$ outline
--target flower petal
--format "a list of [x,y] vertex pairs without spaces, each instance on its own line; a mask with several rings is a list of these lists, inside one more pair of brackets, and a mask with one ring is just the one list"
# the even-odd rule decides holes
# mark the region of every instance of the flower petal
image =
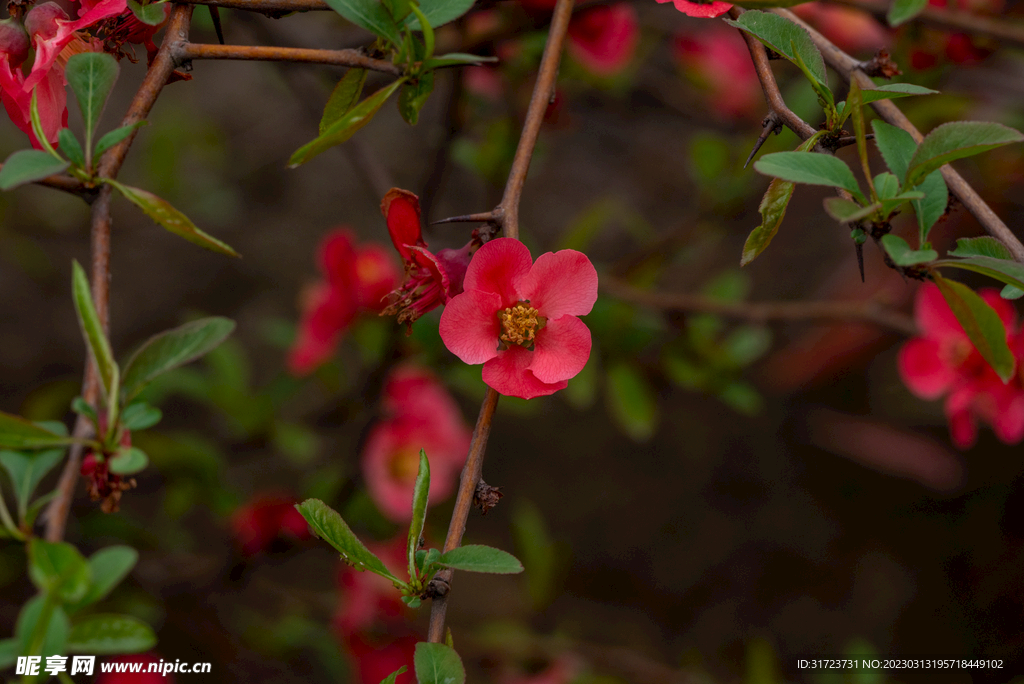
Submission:
[[533,261],[528,248],[519,241],[511,238],[497,238],[486,243],[474,255],[467,270],[464,282],[465,291],[475,290],[497,294],[500,298],[499,308],[510,307],[522,299],[515,285],[522,277],[530,271]]
[[966,334],[939,290],[935,283],[927,282],[919,288],[916,295],[914,316],[919,329],[925,337],[933,339],[966,339]]
[[403,260],[410,260],[410,255],[407,245],[427,246],[422,238],[420,206],[417,196],[411,192],[397,188],[392,188],[384,197],[381,204],[381,210],[386,219],[388,230],[393,243]]
[[629,4],[621,3],[616,5],[592,7],[574,16],[569,26],[567,48],[574,59],[591,72],[599,76],[611,76],[625,69],[632,60],[639,37],[639,24],[635,9]]
[[945,411],[949,424],[950,435],[953,442],[959,449],[966,449],[973,445],[977,438],[978,429],[977,421],[970,407],[976,392],[970,388],[965,388],[950,395],[946,400]]
[[467,364],[479,364],[494,358],[498,353],[497,349],[500,333],[500,324],[496,314],[501,307],[500,297],[492,293],[476,291],[467,291],[449,300],[442,313],[439,329],[440,336],[448,349]]
[[934,340],[919,338],[913,338],[900,349],[897,358],[897,366],[900,376],[904,383],[913,394],[921,398],[931,400],[938,398],[951,388],[957,377],[957,369],[948,363],[942,356],[940,343]]
[[567,314],[575,316],[588,314],[596,301],[598,290],[598,278],[596,270],[585,254],[569,249],[541,255],[527,274],[520,279],[516,286],[522,297],[529,300],[532,306],[543,316],[553,320]]
[[732,8],[732,4],[716,0],[710,3],[704,3],[690,2],[687,0],[655,0],[660,3],[672,2],[677,10],[691,17],[706,18],[714,18],[726,13]]
[[333,287],[348,291],[353,291],[356,279],[356,254],[354,234],[348,229],[336,229],[325,235],[318,248],[317,259],[321,270]]
[[568,384],[566,380],[554,383],[543,383],[529,369],[534,353],[517,345],[501,352],[494,358],[486,362],[483,367],[482,376],[485,383],[500,394],[527,399],[548,395],[565,388]]
[[590,331],[582,321],[574,316],[566,315],[554,320],[549,320],[547,325],[537,333],[534,351],[528,369],[543,383],[555,383],[565,381],[577,375],[587,363],[590,355],[592,344]]

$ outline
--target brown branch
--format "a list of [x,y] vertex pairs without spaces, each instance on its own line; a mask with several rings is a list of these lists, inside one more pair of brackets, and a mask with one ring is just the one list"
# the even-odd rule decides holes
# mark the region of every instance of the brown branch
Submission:
[[361,68],[396,75],[402,75],[403,71],[401,67],[388,61],[370,58],[357,50],[350,49],[334,50],[262,46],[218,45],[190,43],[182,41],[173,46],[172,51],[176,64],[180,65],[195,59],[278,61],[319,64]]
[[[94,201],[97,190],[86,186],[82,182],[77,179],[65,174],[55,174],[34,182],[33,184],[63,191],[80,197],[85,201],[90,204]],[[0,164],[1,170],[4,164]]]
[[[173,7],[168,22],[163,43],[130,105],[122,122],[122,126],[134,125],[147,116],[175,67],[171,52],[173,46],[187,39],[193,6],[177,4]],[[92,262],[91,287],[97,313],[105,333],[109,335],[110,230],[111,232],[110,206],[112,187],[103,184],[92,206],[91,237]],[[50,541],[60,541],[63,537],[79,471],[82,448],[72,448],[57,486],[57,495],[47,508],[45,538]],[[104,153],[98,163],[98,175],[103,178],[116,178],[136,134],[134,133]],[[92,362],[88,360],[83,387],[83,399],[95,407],[100,396],[98,375]],[[80,415],[73,430],[76,435],[86,434],[89,429],[88,421]]]
[[[926,5],[922,11],[914,17],[913,21],[945,30],[969,33],[994,39],[1009,44],[1024,48],[1024,25],[1002,18],[987,17],[961,11],[940,9]],[[885,21],[890,3],[885,0],[826,0],[832,3],[849,6],[870,12]]]
[[873,323],[910,336],[918,334],[915,322],[911,317],[886,307],[876,301],[860,302],[829,301],[751,302],[726,301],[693,294],[658,292],[637,289],[618,279],[604,276],[601,281],[601,287],[606,293],[624,301],[643,306],[669,311],[697,312],[717,315],[726,318],[757,322],[780,321],[859,321]]
[[[940,169],[950,190],[976,218],[989,234],[1004,243],[1017,261],[1024,262],[1024,245],[959,173],[946,164]],[[815,44],[823,54],[825,61],[847,81],[855,79],[862,88],[874,88],[876,84],[862,71],[862,63],[845,53],[817,31],[788,10],[775,8],[770,10],[792,21],[807,30]],[[895,104],[888,100],[880,100],[870,104],[882,119],[910,133],[918,143],[924,137]]]

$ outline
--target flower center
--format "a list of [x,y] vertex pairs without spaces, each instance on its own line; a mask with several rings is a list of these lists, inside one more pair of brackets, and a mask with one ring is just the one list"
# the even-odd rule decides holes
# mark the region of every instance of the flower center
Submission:
[[528,346],[533,343],[537,330],[542,327],[542,320],[538,315],[538,310],[532,307],[526,302],[519,302],[516,306],[507,308],[497,313],[503,329],[499,339],[506,344],[516,344],[524,346]]
[[395,452],[390,459],[389,468],[389,473],[395,481],[402,482],[411,482],[415,480],[419,466],[419,451],[410,448],[406,448]]

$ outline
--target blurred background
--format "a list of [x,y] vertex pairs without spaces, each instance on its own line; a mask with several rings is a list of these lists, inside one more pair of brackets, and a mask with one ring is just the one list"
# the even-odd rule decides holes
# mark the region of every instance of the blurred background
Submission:
[[[941,403],[913,398],[895,371],[900,335],[868,324],[760,324],[641,307],[604,293],[586,321],[596,342],[589,364],[564,392],[528,401],[501,398],[483,474],[505,497],[492,512],[471,515],[466,541],[509,549],[527,566],[523,576],[456,575],[447,621],[473,682],[746,682],[1023,682],[1024,465],[1019,447],[1000,444],[986,426],[970,451],[951,447]],[[290,502],[316,496],[337,508],[362,537],[382,547],[405,530],[375,491],[366,443],[392,417],[380,402],[395,368],[430,368],[470,427],[485,393],[479,367],[465,367],[437,338],[438,310],[406,328],[368,311],[344,332],[331,359],[304,377],[290,372],[286,363],[311,286],[326,277],[317,267],[318,246],[333,229],[346,225],[360,245],[381,243],[400,274],[378,203],[391,185],[418,193],[427,221],[490,209],[500,198],[545,36],[545,9],[500,1],[440,31],[438,41],[502,58],[497,66],[443,72],[417,126],[407,126],[390,103],[352,141],[295,170],[285,169],[289,154],[316,135],[320,112],[341,71],[327,67],[196,61],[192,81],[168,86],[134,145],[120,180],[158,193],[244,256],[232,261],[176,239],[122,200],[114,203],[110,336],[119,359],[156,332],[205,314],[236,319],[238,332],[219,350],[147,388],[146,398],[165,412],[161,425],[133,437],[153,461],[115,514],[103,514],[79,486],[66,537],[86,553],[119,542],[138,547],[142,560],[107,605],[149,621],[158,631],[157,658],[212,662],[212,674],[176,677],[227,682],[376,682],[401,665],[425,630],[427,607],[409,611],[383,588],[343,570],[334,552],[293,523]],[[570,247],[587,253],[603,278],[645,289],[754,301],[874,298],[910,314],[916,286],[885,267],[875,245],[865,245],[866,282],[861,284],[850,234],[821,210],[826,191],[800,186],[772,247],[741,271],[737,262],[769,179],[743,167],[766,109],[741,36],[718,20],[690,19],[668,5],[636,2],[616,16],[578,20],[523,196],[522,237],[534,254]],[[31,185],[0,197],[0,408],[35,419],[73,421],[67,405],[80,391],[84,350],[70,299],[70,262],[88,260],[88,207],[75,197]],[[816,3],[800,10],[842,47],[865,59],[887,46],[907,80],[943,92],[899,103],[921,130],[959,119],[993,120],[1024,128],[1024,60],[1019,48],[912,24],[893,33],[865,13]],[[227,42],[332,48],[367,44],[367,36],[329,11],[278,18],[221,10]],[[908,672],[828,678],[796,668],[799,657],[849,654],[1002,658],[1004,671]],[[1024,219],[1022,153],[1014,145],[956,165],[1011,228]],[[0,634],[9,635],[30,587],[22,545],[0,545]],[[790,106],[816,127],[822,118],[813,93],[792,65],[776,60],[774,69]],[[126,61],[102,126],[113,129],[145,70]],[[956,207],[932,234],[939,248],[982,231],[970,215]],[[473,225],[428,226],[425,236],[432,249],[464,245]],[[431,506],[427,538],[441,545],[453,505],[450,497]],[[25,137],[5,118],[0,123],[0,155],[25,147]],[[195,8],[192,40],[216,42],[207,9]],[[787,130],[767,141],[764,151],[794,149],[798,138]],[[962,7],[1024,22],[1024,8]],[[620,28],[617,51],[600,42],[609,23]],[[899,217],[894,230],[912,236],[913,217]],[[459,472],[447,468],[449,493]]]

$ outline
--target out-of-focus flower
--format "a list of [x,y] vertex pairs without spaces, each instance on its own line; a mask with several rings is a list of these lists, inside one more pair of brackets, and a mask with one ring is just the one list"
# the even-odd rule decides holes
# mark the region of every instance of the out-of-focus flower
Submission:
[[674,55],[677,61],[700,87],[708,92],[708,99],[716,113],[732,118],[738,118],[760,114],[765,107],[761,88],[744,40],[737,31],[721,26],[714,25],[698,33],[678,34],[674,40]]
[[[400,593],[390,581],[372,572],[359,571],[347,564],[342,564],[338,577],[342,598],[339,609],[335,612],[332,623],[340,636],[347,638],[358,632],[364,632],[380,621],[388,623],[401,619],[408,610],[402,602]],[[382,544],[367,544],[369,550],[376,555],[395,576],[402,577],[407,571],[406,545],[408,540],[402,534],[389,542]]]
[[[1015,444],[1024,439],[1024,389],[1020,372],[1005,385],[970,341],[937,287],[929,282],[918,290],[915,307],[915,318],[922,336],[911,339],[899,350],[898,369],[902,379],[913,394],[924,399],[937,399],[946,395],[945,409],[953,442],[960,448],[967,448],[976,441],[978,420],[990,424],[998,438],[1006,444]],[[999,296],[998,290],[986,289],[978,292],[999,315],[1007,329],[1008,342],[1018,360],[1018,367],[1024,357],[1024,340],[1017,330],[1016,314],[1011,304]]]
[[468,92],[490,101],[499,101],[504,91],[504,85],[500,71],[495,67],[483,65],[466,67],[462,72],[464,86]]
[[655,0],[660,3],[672,2],[677,10],[691,17],[704,18],[712,18],[720,16],[730,10],[734,5],[717,0],[713,2],[691,2],[688,0]]
[[406,522],[411,518],[413,489],[419,465],[419,451],[425,449],[432,470],[428,502],[435,503],[449,496],[453,490],[456,476],[468,452],[471,433],[453,399],[437,379],[427,370],[411,366],[395,369],[384,386],[383,409],[389,416],[371,429],[365,445],[362,460],[363,473],[369,493],[384,515],[395,522]]
[[288,355],[288,368],[294,375],[308,374],[331,356],[342,336],[360,312],[380,311],[384,306],[384,298],[397,282],[398,274],[385,249],[379,245],[370,244],[357,247],[352,233],[347,229],[337,229],[326,235],[318,250],[318,266],[326,279],[308,289],[303,296],[302,316],[297,337]]
[[632,60],[639,38],[639,24],[636,12],[632,5],[623,3],[590,8],[574,16],[568,28],[567,41],[567,50],[574,59],[589,71],[599,76],[612,76],[622,71]]
[[818,2],[810,2],[793,7],[792,11],[813,26],[844,51],[851,52],[876,51],[889,45],[891,41],[891,33],[880,23],[869,14],[856,8],[825,4]]
[[154,671],[149,671],[150,666],[157,666],[164,662],[153,653],[141,653],[143,654],[121,655],[105,660],[105,662],[112,663],[125,664],[125,668],[129,669],[132,664],[141,664],[140,672],[99,672],[95,680],[96,684],[174,684],[175,679],[169,668],[167,674],[162,674],[162,668]]
[[358,684],[378,684],[392,673],[405,666],[407,671],[397,677],[396,684],[411,684],[415,683],[414,668],[414,656],[416,643],[420,640],[412,636],[403,636],[384,642],[370,640],[361,635],[354,635],[347,640],[347,646],[355,661]]
[[589,328],[577,317],[590,312],[597,298],[597,273],[587,256],[573,249],[543,254],[534,262],[527,247],[515,239],[499,238],[486,243],[475,255],[466,274],[463,293],[449,301],[441,317],[440,334],[447,348],[468,364],[483,364],[483,381],[499,393],[528,399],[551,394],[567,386],[568,380],[580,372],[589,358],[592,343]]
[[252,556],[267,550],[277,539],[296,540],[308,539],[310,535],[307,522],[295,508],[296,499],[281,495],[264,495],[252,499],[240,507],[233,513],[230,523],[236,541],[242,553],[247,556]]
[[393,243],[405,265],[405,276],[402,285],[391,293],[383,315],[397,315],[398,322],[411,324],[421,316],[442,304],[446,304],[452,297],[462,292],[463,281],[473,250],[480,244],[475,234],[467,244],[459,250],[443,249],[435,253],[430,252],[422,236],[420,207],[417,195],[405,190],[393,188],[382,199],[381,208]]
[[[996,44],[991,41],[973,36],[967,33],[951,33],[925,29],[911,50],[911,64],[915,69],[924,70],[932,67],[943,57],[953,63],[961,65],[978,64],[995,50]],[[1003,10],[1004,0],[956,0],[950,3],[943,0],[929,0],[929,4],[933,9],[942,10],[949,9],[983,15],[997,15]]]

